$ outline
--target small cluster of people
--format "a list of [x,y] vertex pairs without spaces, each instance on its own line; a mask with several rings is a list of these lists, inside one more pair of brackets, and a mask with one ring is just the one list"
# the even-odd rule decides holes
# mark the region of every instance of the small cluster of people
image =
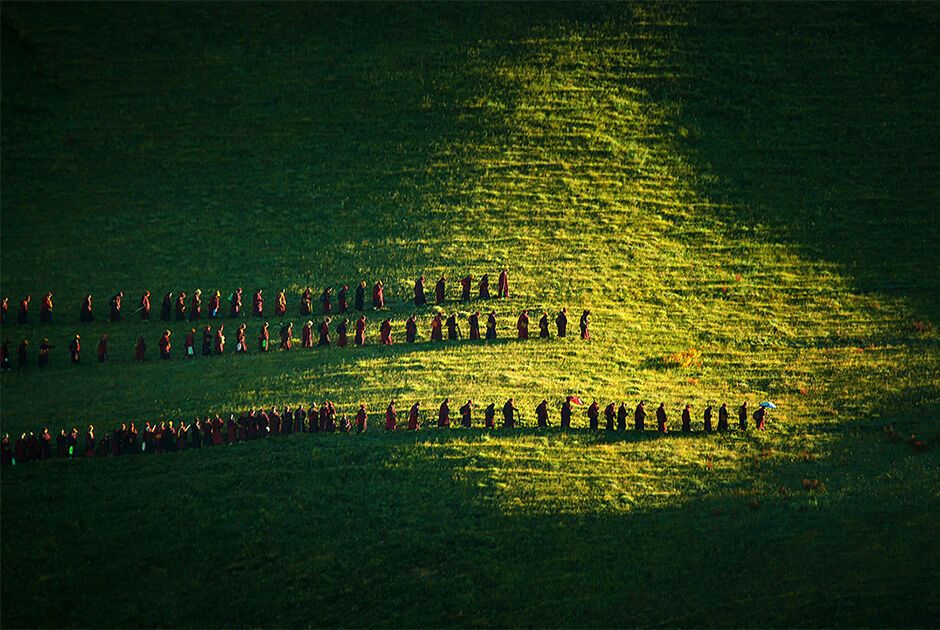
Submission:
[[[250,410],[224,420],[218,414],[195,419],[190,423],[169,421],[145,422],[140,430],[134,422],[125,423],[99,437],[93,424],[80,434],[77,426],[68,431],[64,428],[54,438],[46,426],[38,436],[33,432],[23,433],[14,443],[6,433],[0,441],[0,463],[6,465],[57,458],[96,457],[165,452],[222,445],[297,433],[363,432],[367,430],[369,417],[365,403],[360,403],[352,421],[345,415],[339,416],[333,401],[325,401],[320,407],[316,405]],[[391,431],[402,429],[416,431],[421,429],[422,409],[419,401],[413,403],[406,414],[400,413],[392,399],[384,411],[384,430]],[[451,418],[450,397],[439,405],[435,424],[439,428],[459,427],[472,429],[475,404],[472,398],[457,409],[457,417]],[[613,401],[604,409],[605,431],[626,431],[629,413],[623,401],[617,409]],[[703,412],[704,431],[729,431],[729,413],[725,403],[718,410],[717,426],[713,429],[711,404]],[[520,417],[512,397],[500,409],[503,429],[517,428]],[[561,407],[561,429],[570,429],[574,406],[583,404],[578,397],[568,396]],[[643,400],[633,410],[634,430],[644,432],[647,414]],[[541,400],[535,411],[538,428],[550,427],[547,400]],[[483,410],[483,428],[496,429],[497,406],[492,402]],[[599,430],[600,407],[595,400],[586,410],[590,430]],[[658,432],[668,433],[667,416],[663,402],[655,412]],[[748,405],[745,401],[737,410],[739,431],[748,429]],[[761,405],[752,415],[757,429],[765,429],[766,409]],[[682,432],[692,432],[690,404],[682,410]]]
[[[316,328],[311,319],[302,326],[300,340],[302,348],[323,347],[335,344],[340,347],[366,345],[366,315],[361,315],[355,323],[352,338],[350,342],[350,320],[346,317],[331,330],[332,318],[326,316]],[[199,354],[206,356],[225,354],[227,346],[224,322],[214,328],[208,322],[201,332],[201,352],[197,352],[197,330],[191,327],[184,341],[184,356],[192,358]],[[463,337],[459,322],[460,315],[453,313],[445,317],[440,312],[431,320],[430,341],[441,341],[446,340],[457,340]],[[481,312],[477,311],[467,316],[469,340],[497,340],[497,323],[495,311],[491,311],[487,317],[485,332],[481,334]],[[282,324],[278,333],[280,350],[292,350],[294,342],[293,322]],[[164,330],[157,343],[160,359],[170,359],[173,345],[171,330]],[[247,323],[243,323],[236,329],[234,353],[248,353]],[[518,339],[529,339],[529,312],[525,308],[516,320],[516,334]],[[73,364],[81,363],[82,349],[81,335],[75,334],[68,344],[70,359]],[[380,324],[380,345],[394,345],[394,338],[391,318],[387,318]],[[405,321],[405,339],[407,343],[416,343],[418,335],[417,316],[413,314]],[[45,337],[39,345],[39,368],[43,369],[49,365],[50,352],[55,346]],[[264,322],[259,333],[257,347],[260,352],[269,352],[271,334],[268,322]],[[24,338],[15,350],[18,368],[28,364],[29,340]],[[557,337],[566,337],[568,321],[567,308],[563,308],[555,318]],[[103,334],[97,344],[97,360],[101,363],[107,362],[109,354],[108,334]],[[580,319],[580,339],[590,339],[590,310],[584,310]],[[11,368],[9,342],[0,343],[0,370]],[[146,360],[147,344],[144,336],[139,336],[134,348],[134,358],[138,361]],[[548,315],[543,310],[539,323],[539,338],[548,339],[550,335]]]
[[[184,290],[175,295],[170,291],[163,295],[160,317],[164,321],[197,321],[204,316],[213,319],[223,317],[223,298],[219,289],[209,294],[207,308],[203,311],[203,295],[201,289],[196,289],[190,297]],[[243,288],[238,288],[226,297],[229,318],[243,317]],[[123,291],[119,291],[109,299],[108,321],[115,322],[122,320]],[[53,292],[46,292],[40,307],[40,322],[52,323],[55,309]],[[86,294],[80,306],[79,322],[95,322],[93,294]],[[371,303],[374,310],[386,307],[384,283],[380,279],[371,288]],[[151,292],[146,290],[140,298],[139,305],[133,314],[139,314],[141,320],[146,321],[151,318]],[[365,311],[367,282],[362,279],[354,290],[353,308],[358,311]],[[302,316],[312,315],[314,294],[309,286],[300,294],[299,309]],[[334,295],[332,287],[326,287],[319,297],[321,311],[325,316],[334,312]],[[460,301],[471,302],[475,278],[471,273],[460,279]],[[345,313],[350,309],[348,285],[343,285],[335,295],[336,312]],[[265,298],[261,288],[252,295],[251,314],[259,318],[264,318]],[[32,297],[28,295],[19,302],[16,320],[18,324],[28,324]],[[274,315],[280,318],[286,316],[288,306],[287,289],[277,293],[274,304]],[[416,306],[427,304],[428,300],[425,294],[425,278],[422,274],[415,283],[413,301]],[[435,285],[434,304],[441,305],[445,304],[448,280],[443,274]],[[499,274],[496,294],[497,298],[509,298],[508,269],[503,269]],[[477,300],[491,299],[488,274],[484,274],[477,283]],[[3,297],[0,303],[0,323],[6,324],[10,306],[9,297]]]

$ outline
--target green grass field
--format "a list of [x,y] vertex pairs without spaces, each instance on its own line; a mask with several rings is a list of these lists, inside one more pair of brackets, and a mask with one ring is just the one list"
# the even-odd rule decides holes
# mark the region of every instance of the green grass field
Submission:
[[[0,294],[33,297],[33,324],[4,324],[2,339],[33,341],[32,366],[0,376],[2,432],[173,419],[333,399],[350,417],[361,401],[370,407],[372,429],[365,435],[307,435],[157,456],[30,464],[3,469],[0,491],[0,626],[933,626],[940,617],[938,414],[940,410],[940,132],[940,4],[45,4],[2,4],[2,212],[0,216]],[[105,323],[107,297],[123,288],[129,315],[141,295],[194,290],[264,289],[271,310],[277,290],[288,289],[297,337],[302,287],[353,284],[383,279],[390,308],[368,313],[370,346],[156,361],[161,321]],[[491,303],[508,338],[521,308],[593,312],[592,338],[377,346],[379,322],[390,316],[401,341],[414,277],[496,273],[509,268],[512,298]],[[582,409],[571,433],[533,430],[535,404],[548,397],[554,421],[567,393],[591,399],[666,402],[675,429],[683,404],[692,403],[697,429],[706,403],[772,400],[780,406],[765,433],[714,435],[590,433]],[[445,396],[483,406],[515,396],[526,429],[385,433],[377,429],[389,398],[435,410]],[[50,370],[35,368],[35,347],[44,335],[56,344]],[[78,331],[86,344],[82,366],[68,365],[66,342]],[[41,295],[56,295],[57,322],[37,324]],[[98,322],[78,324],[80,299],[95,294]],[[111,362],[94,362],[97,338],[110,335]],[[151,361],[135,363],[131,348],[145,334]],[[663,359],[689,350],[701,359],[686,368]],[[188,325],[171,323],[178,358]],[[421,308],[419,333],[426,339],[433,308]],[[908,447],[911,434],[928,443],[926,453]]]

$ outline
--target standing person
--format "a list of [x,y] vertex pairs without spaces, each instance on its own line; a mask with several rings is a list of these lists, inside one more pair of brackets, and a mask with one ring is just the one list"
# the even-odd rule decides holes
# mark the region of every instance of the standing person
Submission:
[[406,321],[406,341],[409,343],[415,343],[417,334],[416,315],[412,314]]
[[420,408],[420,402],[415,402],[412,406],[409,412],[408,426],[408,430],[420,430],[420,420],[419,416]]
[[587,414],[589,419],[590,430],[594,431],[598,430],[599,426],[599,407],[595,399],[587,410]]
[[275,306],[275,316],[279,318],[286,316],[286,297],[285,290],[281,290],[276,297]]
[[615,431],[615,422],[616,412],[615,403],[611,402],[608,406],[606,406],[604,411],[606,423],[605,428],[606,431]]
[[338,308],[338,313],[346,313],[348,310],[348,285],[343,285],[337,294]]
[[99,342],[97,355],[99,363],[105,363],[108,358],[108,334],[103,334]]
[[45,295],[41,304],[40,315],[40,322],[47,323],[52,323],[53,319],[53,294],[48,291]]
[[31,300],[31,296],[27,296],[20,301],[17,319],[17,324],[28,324],[28,315],[29,307]]
[[240,286],[230,295],[230,318],[237,318],[241,316],[243,290]]
[[355,333],[354,342],[356,346],[360,346],[364,345],[365,341],[365,337],[366,319],[364,315],[361,315],[357,321],[355,327]]
[[383,322],[380,327],[380,333],[381,341],[382,345],[392,345],[393,343],[391,326],[391,322],[389,318],[386,318]]
[[464,428],[471,428],[472,424],[472,417],[471,419],[473,403],[472,399],[469,399],[465,405],[461,406],[459,410],[461,415],[461,426]]
[[280,342],[280,349],[288,351],[292,349],[292,334],[293,330],[292,327],[292,322],[282,326],[279,332]]
[[495,426],[495,404],[491,402],[487,407],[484,412],[484,428],[489,429],[493,429]]
[[313,325],[312,321],[308,321],[303,325],[301,334],[302,348],[313,348],[312,334],[313,336]]
[[146,345],[145,340],[143,336],[139,336],[135,345],[134,354],[134,359],[137,361],[145,361]]
[[516,420],[515,415],[518,411],[518,409],[514,407],[514,399],[510,397],[504,405],[502,410],[504,419],[504,428],[515,428]]
[[269,323],[265,321],[259,334],[259,350],[264,353],[268,351],[270,335],[269,330]]
[[459,326],[457,320],[457,314],[453,313],[447,318],[446,323],[448,330],[448,340],[455,340],[459,339],[460,335]]
[[547,400],[543,399],[536,408],[536,412],[537,424],[538,428],[548,428],[548,419]]
[[5,324],[7,323],[7,320],[9,308],[9,298],[4,296],[0,302],[0,323]]
[[110,305],[109,320],[113,322],[117,322],[121,320],[121,312],[123,296],[123,291],[119,291],[110,299]]
[[80,321],[86,323],[94,321],[93,308],[93,299],[91,294],[87,294],[83,299],[80,311]]
[[508,274],[507,269],[504,268],[501,272],[498,278],[498,298],[509,298],[509,289]]
[[216,354],[220,355],[224,354],[225,345],[226,339],[224,335],[224,323],[220,323],[216,330],[215,337],[214,349]]
[[187,358],[195,358],[195,329],[191,328],[186,337],[184,341],[184,356]]
[[497,323],[495,315],[495,311],[490,311],[492,312],[488,315],[487,324],[485,338],[488,340],[495,340],[497,337]]
[[171,334],[172,334],[169,330],[165,330],[160,339],[158,343],[159,350],[161,359],[165,360],[170,358],[170,351],[172,346],[170,340]]
[[373,288],[373,293],[372,297],[373,303],[373,308],[378,309],[384,308],[385,304],[384,295],[384,286],[381,280],[376,282]]
[[567,396],[565,401],[562,406],[561,411],[561,428],[564,430],[570,429],[572,410],[571,402],[573,397]]
[[759,406],[753,414],[753,418],[755,422],[755,428],[758,430],[764,430],[765,426],[766,408]]
[[345,317],[340,323],[337,328],[337,346],[342,348],[348,346],[348,331],[349,319]]
[[473,276],[469,274],[460,280],[461,288],[461,301],[469,302],[471,298],[471,291]]
[[738,409],[739,427],[740,431],[747,431],[748,411],[748,404],[746,400]]
[[71,361],[74,365],[80,363],[80,352],[81,350],[80,335],[76,334],[71,342],[70,341],[69,348]]
[[186,301],[186,292],[180,292],[177,297],[175,308],[176,312],[176,321],[185,321],[187,312]]
[[439,312],[432,320],[431,325],[431,333],[430,337],[431,341],[443,341],[442,328],[443,323]]
[[549,334],[549,324],[548,320],[547,313],[543,311],[541,317],[539,321],[539,337],[542,339],[548,339],[550,335]]
[[480,333],[479,318],[480,314],[478,310],[468,317],[469,337],[470,340],[478,340],[481,338]]
[[529,320],[528,316],[527,309],[523,309],[519,316],[517,320],[517,326],[518,338],[523,340],[528,339],[528,328]]
[[40,369],[43,369],[49,365],[49,358],[50,350],[55,347],[49,343],[47,338],[44,338],[42,342],[40,343],[38,353],[38,364]]
[[207,324],[204,328],[202,335],[202,356],[210,356],[212,347],[212,340],[213,336],[212,331],[210,325]]
[[712,406],[709,404],[705,409],[703,414],[704,424],[704,432],[711,432],[713,428],[712,427]]
[[426,304],[427,301],[425,293],[425,278],[423,274],[416,280],[413,291],[414,297],[413,299],[416,306],[420,306]]
[[301,297],[300,304],[300,312],[302,316],[308,316],[312,314],[312,291],[310,287],[307,287],[303,292]]
[[141,321],[149,321],[150,317],[151,306],[150,299],[150,291],[145,291],[142,296],[140,300],[140,306],[139,308]]
[[659,433],[664,433],[668,432],[667,425],[667,414],[664,408],[664,404],[662,401],[660,405],[656,410],[656,414],[658,429]]
[[727,409],[726,403],[722,403],[721,407],[719,409],[717,429],[720,432],[724,432],[728,430],[729,413]]
[[438,428],[450,428],[450,417],[449,398],[445,398],[441,405],[439,409]]
[[[170,292],[166,292],[163,298],[161,310],[161,321],[171,321],[173,299],[173,294]],[[90,301],[90,295],[85,299]]]
[[262,289],[257,289],[253,296],[252,305],[252,311],[254,316],[258,318],[263,318],[263,310],[264,306],[263,291]]
[[219,317],[219,312],[221,304],[221,296],[220,291],[216,290],[212,294],[210,298],[209,307],[209,316],[211,319],[215,319]]
[[242,323],[237,330],[236,335],[236,353],[247,353],[246,332],[246,324]]
[[585,309],[581,315],[579,324],[580,328],[581,335],[581,339],[584,340],[590,339],[589,324],[590,310]]
[[645,419],[647,415],[645,408],[645,403],[641,400],[635,409],[634,414],[634,429],[641,432],[645,430]]
[[355,291],[355,299],[354,303],[356,311],[364,311],[364,299],[366,284],[366,280],[361,280]]
[[330,317],[326,317],[321,323],[319,330],[319,334],[318,347],[325,347],[330,345],[329,332],[329,325],[332,321]]
[[685,433],[691,432],[691,422],[690,405],[686,404],[683,410],[681,417],[681,431]]
[[27,363],[27,357],[29,342],[25,337],[19,345],[18,345],[16,350],[17,356],[17,364],[18,368],[22,368],[26,367]]
[[326,287],[320,297],[322,312],[327,315],[331,313],[332,305],[331,307],[332,293],[333,291],[331,287]]
[[443,305],[445,300],[446,279],[445,275],[442,274],[435,286],[435,303],[438,305]]
[[566,337],[566,333],[568,321],[567,314],[567,308],[564,306],[556,317],[557,336],[561,338]]
[[490,298],[488,274],[484,273],[481,278],[478,287],[478,299],[482,300]]
[[365,403],[361,403],[355,417],[357,433],[361,433],[367,430],[367,415]]
[[386,410],[385,417],[385,431],[394,431],[396,428],[396,416],[395,401],[391,400]]

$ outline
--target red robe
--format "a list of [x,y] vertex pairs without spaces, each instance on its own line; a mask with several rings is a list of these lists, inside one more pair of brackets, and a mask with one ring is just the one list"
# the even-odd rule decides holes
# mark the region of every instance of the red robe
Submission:
[[141,320],[149,320],[151,306],[148,294],[144,294],[141,299],[140,303],[141,309]]
[[381,343],[384,345],[393,345],[393,340],[391,334],[391,326],[390,322],[386,321],[382,323],[380,330],[381,338]]
[[373,289],[373,304],[375,308],[383,308],[385,304],[384,301],[384,289],[382,285],[377,282]]
[[418,405],[416,402],[411,408],[409,413],[408,428],[410,430],[418,430],[420,427],[419,414],[419,410]]
[[345,321],[339,324],[337,328],[337,345],[340,347],[346,347],[348,343],[348,328]]
[[431,341],[443,341],[442,332],[442,322],[439,314],[431,321]]
[[364,408],[360,407],[356,415],[356,422],[357,430],[361,432],[362,431],[366,430],[367,418],[367,414]]
[[385,429],[388,431],[394,431],[396,428],[396,411],[394,405],[389,405],[386,411],[385,418]]
[[529,319],[526,313],[521,313],[517,321],[518,339],[528,339],[528,329]]
[[364,345],[365,337],[365,319],[359,319],[356,323],[355,344],[358,346]]
[[218,329],[215,334],[215,350],[216,354],[224,354],[225,338],[222,329]]
[[302,329],[302,348],[313,348],[312,335],[312,325],[305,324]]
[[508,276],[505,270],[500,273],[498,280],[498,297],[503,298],[509,298],[508,280]]

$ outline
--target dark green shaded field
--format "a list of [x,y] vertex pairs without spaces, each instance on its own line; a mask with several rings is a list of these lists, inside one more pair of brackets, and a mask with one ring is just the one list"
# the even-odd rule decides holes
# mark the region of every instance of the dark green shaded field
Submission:
[[[56,293],[57,323],[3,326],[3,339],[49,337],[56,345],[52,368],[2,374],[2,432],[163,419],[334,399],[344,414],[367,402],[374,426],[368,435],[307,436],[158,456],[20,466],[2,471],[0,621],[5,626],[633,626],[930,626],[938,616],[938,299],[938,11],[935,5],[297,4],[76,5],[3,3],[2,12],[2,189],[0,291],[14,303],[25,294]],[[161,322],[104,324],[106,298],[121,288],[132,311],[141,292],[202,291],[264,288],[271,308],[277,289],[288,288],[298,337],[297,297],[304,286],[353,284],[361,278],[386,281],[389,311],[369,314],[370,347],[133,363],[132,342],[143,333],[154,358]],[[766,433],[742,435],[592,435],[582,415],[573,433],[434,431],[394,436],[375,430],[389,398],[435,410],[443,397],[485,405],[514,395],[530,427],[536,402],[570,394],[607,401],[665,400],[675,426],[684,403],[692,403],[697,429],[707,401],[774,400],[780,407]],[[520,308],[593,310],[594,339],[376,347],[378,323],[390,316],[401,339],[414,277],[495,272],[509,267],[513,298],[493,305],[507,336]],[[85,292],[96,294],[99,323],[78,325],[78,305]],[[66,342],[77,331],[87,343],[82,366],[67,365]],[[110,335],[112,362],[98,366],[92,352],[101,333]],[[701,361],[682,368],[663,358],[692,349]],[[172,322],[177,352],[189,326]],[[912,433],[929,446],[916,454],[905,441]],[[420,310],[420,330],[425,338],[433,310]]]

